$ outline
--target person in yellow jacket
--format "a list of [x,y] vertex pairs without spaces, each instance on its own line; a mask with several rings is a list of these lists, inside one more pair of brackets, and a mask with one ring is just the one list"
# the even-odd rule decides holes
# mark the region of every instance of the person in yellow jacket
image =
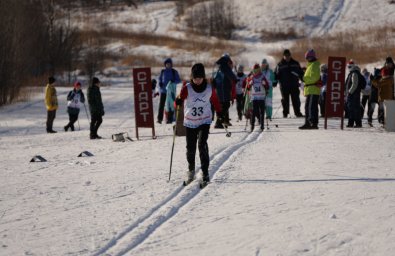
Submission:
[[312,48],[305,53],[305,58],[307,61],[307,68],[303,77],[304,87],[304,96],[306,97],[305,106],[305,124],[298,129],[318,129],[319,114],[318,109],[319,99],[321,87],[320,70],[320,62],[317,60],[315,51]]
[[55,78],[51,76],[51,77],[48,78],[48,83],[46,87],[45,94],[45,103],[47,110],[47,118],[46,127],[47,133],[55,133],[57,132],[53,130],[53,123],[56,116],[56,111],[58,108],[58,103],[56,90],[55,85]]

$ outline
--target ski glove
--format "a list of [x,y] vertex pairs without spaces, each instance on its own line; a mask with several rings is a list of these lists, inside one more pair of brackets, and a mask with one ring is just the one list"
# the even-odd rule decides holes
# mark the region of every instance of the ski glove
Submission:
[[175,101],[177,106],[181,106],[183,104],[183,100],[182,99],[177,97]]

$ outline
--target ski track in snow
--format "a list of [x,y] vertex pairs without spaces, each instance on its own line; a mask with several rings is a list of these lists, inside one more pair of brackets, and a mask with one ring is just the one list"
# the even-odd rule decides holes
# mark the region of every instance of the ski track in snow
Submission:
[[[93,255],[123,255],[131,251],[146,241],[152,234],[173,217],[186,205],[202,191],[197,185],[197,180],[186,187],[181,186],[160,203],[113,239],[104,247]],[[256,141],[260,138],[263,133],[253,132],[247,135],[237,143],[234,144],[223,149],[218,150],[215,154],[211,156],[210,170],[210,176],[214,179],[216,173],[224,167],[227,163],[232,161],[243,149],[247,145]]]
[[335,25],[337,21],[340,17],[344,10],[345,2],[345,0],[331,0],[327,1],[324,1],[324,4],[322,9],[324,10],[322,14],[320,15],[322,18],[321,20],[314,30],[310,33],[310,36],[314,35],[318,35],[319,36],[329,32]]

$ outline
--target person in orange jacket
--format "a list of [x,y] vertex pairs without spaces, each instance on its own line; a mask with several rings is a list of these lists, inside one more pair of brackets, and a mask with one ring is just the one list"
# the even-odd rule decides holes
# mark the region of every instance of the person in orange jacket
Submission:
[[58,108],[58,102],[56,90],[55,85],[56,79],[52,76],[48,78],[48,83],[46,87],[45,94],[45,103],[47,110],[47,114],[46,129],[47,133],[55,133],[57,132],[53,130],[53,124],[54,120],[56,117],[56,112]]

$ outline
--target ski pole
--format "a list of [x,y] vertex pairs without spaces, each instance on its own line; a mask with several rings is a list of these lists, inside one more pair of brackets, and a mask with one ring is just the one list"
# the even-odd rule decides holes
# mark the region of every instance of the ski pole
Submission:
[[90,121],[90,119],[88,115],[87,109],[85,103],[83,103],[87,117],[89,123]]
[[179,108],[181,107],[177,106],[176,109],[176,115],[175,122],[176,120],[173,133],[173,140],[171,153],[170,164],[169,177],[168,182],[169,182],[171,177],[172,165],[174,149],[176,133],[178,115],[179,113]]
[[227,125],[223,125],[224,128],[226,133],[226,137],[231,137],[231,132],[229,132],[227,128],[229,127]]
[[247,129],[248,123],[248,119],[246,117],[246,122],[244,130],[245,132]]

